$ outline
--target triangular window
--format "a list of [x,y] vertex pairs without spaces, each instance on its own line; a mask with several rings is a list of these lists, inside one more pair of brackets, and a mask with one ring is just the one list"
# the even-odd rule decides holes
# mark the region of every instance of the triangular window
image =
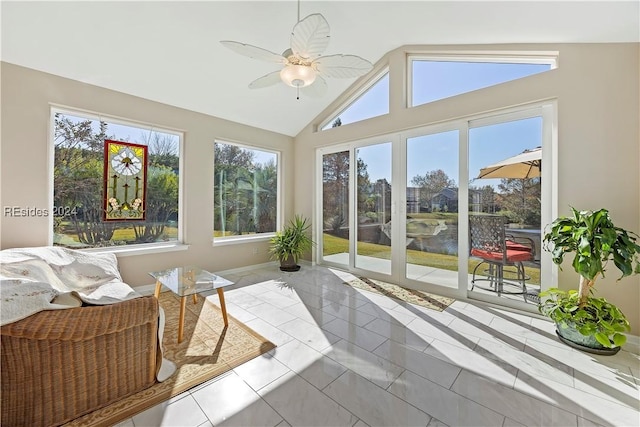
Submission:
[[373,82],[368,88],[339,113],[335,115],[322,126],[321,130],[324,130],[343,125],[390,113],[389,112],[389,75],[387,71],[378,79]]

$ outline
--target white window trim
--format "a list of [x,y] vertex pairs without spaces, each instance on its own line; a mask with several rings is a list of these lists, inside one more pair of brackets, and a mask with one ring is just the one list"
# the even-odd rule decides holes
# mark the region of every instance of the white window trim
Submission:
[[406,91],[407,103],[406,108],[413,108],[426,104],[413,105],[413,61],[419,61],[465,62],[480,63],[497,63],[550,65],[550,69],[552,70],[558,67],[559,51],[533,51],[529,52],[515,51],[436,51],[426,51],[422,52],[407,52],[406,57],[407,84]]
[[559,51],[423,51],[421,52],[407,52],[409,63],[414,60],[421,60],[459,62],[513,63],[536,64],[547,64],[551,65],[551,70],[557,68]]
[[[283,208],[282,185],[282,152],[272,148],[268,148],[255,144],[249,144],[245,142],[240,142],[225,138],[215,138],[214,143],[218,143],[232,145],[242,148],[252,150],[258,150],[276,155],[277,169],[277,192],[276,205],[277,209],[276,216],[276,231],[282,230],[282,214]],[[257,242],[264,241],[269,241],[276,233],[275,231],[266,233],[231,236],[215,237],[212,238],[212,246],[222,246]],[[215,157],[214,159],[213,169],[214,171],[214,181],[215,179]],[[213,185],[214,199],[215,197],[215,185]],[[212,228],[215,232],[215,229],[212,223]],[[214,222],[215,224],[215,211],[214,213]]]
[[132,256],[150,254],[172,252],[187,250],[189,249],[190,245],[172,241],[174,242],[160,242],[144,244],[136,244],[110,247],[92,248],[80,249],[85,252],[104,253],[114,253],[118,258]]
[[264,233],[251,235],[247,235],[229,236],[213,238],[212,243],[213,246],[223,246],[239,244],[261,242],[265,242],[270,241],[272,237],[277,233],[271,232],[269,233]]
[[[55,113],[65,114],[89,120],[104,121],[119,125],[135,127],[145,130],[161,132],[177,136],[179,140],[179,165],[180,169],[178,177],[179,186],[178,201],[178,235],[176,241],[133,244],[109,247],[91,248],[83,248],[78,250],[90,252],[103,252],[114,253],[119,257],[185,250],[190,247],[184,244],[184,172],[184,135],[183,131],[162,126],[123,118],[87,110],[81,110],[71,107],[58,104],[50,103],[49,145],[48,174],[50,178],[48,184],[48,206],[53,206],[54,200],[54,181],[53,177],[55,166]],[[48,215],[48,244],[53,246],[54,236],[53,226],[54,220],[53,215]]]
[[[385,64],[383,68],[377,72],[365,83],[360,86],[358,90],[348,97],[346,101],[341,104],[339,108],[335,109],[332,113],[327,116],[327,118],[320,122],[316,129],[316,132],[321,132],[330,129],[322,129],[327,125],[332,122],[346,110],[370,89],[378,83],[384,76],[389,74],[389,66]],[[380,117],[384,115],[383,113],[382,115],[372,116],[373,117]],[[358,122],[367,119],[357,120]],[[388,105],[388,109],[390,110],[390,105]],[[389,97],[389,103],[390,101],[390,95]],[[344,125],[350,124],[348,123]]]

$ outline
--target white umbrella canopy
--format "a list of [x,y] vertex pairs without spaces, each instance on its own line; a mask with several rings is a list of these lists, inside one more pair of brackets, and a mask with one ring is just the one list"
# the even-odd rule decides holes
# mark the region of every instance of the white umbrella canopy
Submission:
[[476,179],[503,178],[508,178],[525,179],[539,177],[541,176],[541,167],[542,151],[541,146],[533,149],[528,149],[517,155],[508,158],[492,165],[482,168]]

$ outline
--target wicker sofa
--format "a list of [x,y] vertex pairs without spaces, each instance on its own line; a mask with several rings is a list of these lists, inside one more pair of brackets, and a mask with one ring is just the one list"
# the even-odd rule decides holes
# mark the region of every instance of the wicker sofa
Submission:
[[157,351],[158,301],[151,296],[131,300],[112,305],[84,307],[65,310],[44,311],[1,328],[1,380],[2,426],[44,426],[59,425],[149,387],[156,382]]
[[[155,296],[135,298],[106,305],[85,305],[75,308],[42,311],[0,327],[1,403],[1,426],[53,426],[60,425],[147,388],[155,383],[157,370],[162,360],[158,345],[159,306]],[[4,307],[9,299],[4,294],[2,303]]]

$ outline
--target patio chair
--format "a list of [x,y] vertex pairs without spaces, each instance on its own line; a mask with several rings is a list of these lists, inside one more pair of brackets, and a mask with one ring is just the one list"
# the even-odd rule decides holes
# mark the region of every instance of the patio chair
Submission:
[[[472,286],[471,291],[476,286],[483,289],[503,294],[521,294],[527,302],[527,292],[526,281],[531,279],[526,275],[523,262],[533,262],[535,254],[535,246],[533,240],[526,238],[516,238],[505,233],[505,218],[497,215],[470,215],[469,222],[470,256],[482,261],[473,270],[471,282]],[[481,278],[476,277],[482,265],[484,267]],[[488,286],[479,286],[477,282],[488,282]],[[517,290],[505,289],[505,285],[509,287],[517,287]],[[505,269],[505,267],[514,267],[514,269]],[[515,276],[505,278],[505,273],[509,276]]]

